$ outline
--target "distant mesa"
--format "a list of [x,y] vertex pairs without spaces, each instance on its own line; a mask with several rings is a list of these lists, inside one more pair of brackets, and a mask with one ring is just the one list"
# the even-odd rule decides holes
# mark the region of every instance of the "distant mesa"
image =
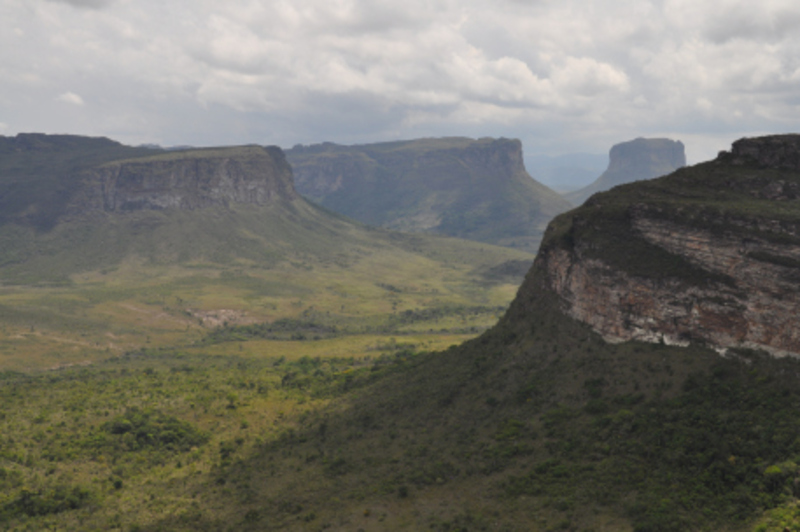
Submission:
[[776,355],[800,355],[800,329],[796,326],[800,310],[800,135],[781,135],[739,140],[715,160],[679,170],[665,177],[623,185],[593,196],[585,205],[559,216],[550,224],[536,261],[506,319],[524,320],[529,308],[555,295],[556,306],[569,316],[586,323],[610,341],[638,340],[683,345],[697,342],[724,351],[731,348],[761,349]]
[[278,198],[291,200],[296,197],[290,168],[280,148],[275,147],[246,146],[240,147],[178,151],[111,163],[87,171],[85,191],[71,204],[72,213],[99,211],[108,212],[172,208],[189,210],[213,206],[224,206],[230,203],[264,205]]
[[556,215],[570,208],[570,204],[552,190],[530,177],[524,167],[521,142],[508,139],[432,138],[352,146],[344,146],[328,143],[309,146],[296,146],[285,153],[293,168],[297,192],[329,209],[368,224],[397,230],[429,232],[507,246],[535,252],[547,223]]
[[565,198],[575,205],[580,205],[594,193],[604,191],[621,184],[663,176],[686,165],[684,146],[681,142],[663,138],[648,139],[644,138],[639,138],[615,145],[610,150],[608,168],[595,182],[581,189],[565,194]]

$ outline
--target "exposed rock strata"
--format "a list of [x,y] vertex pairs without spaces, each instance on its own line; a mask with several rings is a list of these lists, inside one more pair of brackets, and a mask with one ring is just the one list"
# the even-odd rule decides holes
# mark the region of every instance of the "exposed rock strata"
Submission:
[[[639,340],[683,345],[699,341],[723,351],[733,347],[762,349],[777,355],[800,355],[800,214],[796,191],[800,183],[796,157],[781,139],[744,140],[734,144],[733,154],[722,153],[718,160],[650,183],[629,185],[618,193],[611,191],[582,208],[560,216],[548,230],[533,271],[520,293],[535,291],[537,285],[557,293],[565,313],[586,323],[610,341]],[[636,262],[635,254],[618,259],[619,249],[645,249],[646,245],[685,266],[666,275],[656,267],[649,271],[628,267],[625,261]],[[608,230],[604,216],[624,220],[624,230],[616,235],[603,234],[601,239],[596,231]],[[616,252],[605,249],[618,238]],[[753,147],[766,147],[768,154]],[[719,187],[727,187],[723,198]]]
[[755,163],[763,167],[781,169],[800,170],[800,134],[787,134],[753,138],[744,138],[733,143],[731,152],[732,158],[731,162],[738,165],[751,164]]
[[246,204],[265,205],[278,198],[293,199],[296,195],[292,182],[291,171],[280,148],[244,147],[207,150],[193,150],[106,164],[89,172],[83,192],[72,202],[70,214],[96,211],[115,212],[171,208],[187,210],[233,204]]

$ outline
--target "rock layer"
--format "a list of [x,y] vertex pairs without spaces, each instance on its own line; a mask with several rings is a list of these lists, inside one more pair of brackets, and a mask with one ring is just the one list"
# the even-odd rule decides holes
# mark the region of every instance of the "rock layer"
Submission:
[[[586,323],[610,341],[638,340],[683,345],[698,341],[722,351],[732,348],[757,348],[779,355],[800,355],[800,328],[796,327],[800,316],[800,203],[795,192],[800,184],[800,167],[793,166],[798,160],[781,137],[738,141],[730,153],[723,153],[716,161],[683,170],[658,180],[632,184],[594,197],[586,206],[558,217],[549,227],[533,271],[519,293],[533,301],[544,290],[557,294],[563,312]],[[524,315],[524,303],[513,306],[510,314]]]
[[171,208],[189,210],[207,207],[234,204],[266,205],[277,198],[290,199],[296,198],[290,169],[280,148],[244,147],[184,151],[106,164],[88,172],[83,193],[78,196],[71,206],[70,213],[75,214],[95,211],[114,212]]

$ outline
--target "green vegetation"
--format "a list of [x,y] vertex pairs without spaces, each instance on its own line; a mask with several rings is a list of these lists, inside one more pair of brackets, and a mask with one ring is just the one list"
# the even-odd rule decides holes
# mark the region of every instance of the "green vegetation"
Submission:
[[[722,356],[699,345],[686,348],[631,342],[613,345],[557,311],[556,297],[540,287],[522,292],[506,311],[531,255],[480,243],[367,229],[300,200],[268,208],[204,209],[202,213],[170,212],[127,213],[95,227],[73,219],[44,232],[19,221],[2,225],[4,242],[0,299],[0,528],[17,531],[60,530],[186,531],[251,530],[453,530],[652,532],[695,530],[774,532],[799,529],[800,444],[798,421],[800,361],[741,349]],[[644,275],[682,275],[703,284],[708,278],[670,255],[658,255],[626,227],[624,201],[649,196],[656,212],[683,225],[708,227],[720,220],[753,220],[768,213],[752,183],[738,190],[711,166],[701,166],[637,187],[622,187],[555,221],[547,246],[571,246],[580,240],[596,243],[590,252]],[[768,226],[719,222],[719,230],[769,234]],[[787,258],[755,251],[749,258],[794,268]],[[774,206],[778,223],[792,223],[793,203]],[[632,247],[620,247],[604,231],[612,231]],[[709,199],[709,186],[728,202]]]
[[221,356],[170,349],[143,349],[84,368],[72,368],[38,375],[7,373],[0,384],[0,475],[2,519],[8,529],[31,530],[55,526],[68,529],[209,530],[407,529],[598,530],[780,530],[794,519],[800,447],[796,429],[800,362],[742,350],[725,359],[710,350],[633,343],[610,346],[578,323],[540,309],[521,322],[509,315],[497,328],[460,347],[437,353],[416,352],[398,345],[361,357],[241,357],[231,347]]

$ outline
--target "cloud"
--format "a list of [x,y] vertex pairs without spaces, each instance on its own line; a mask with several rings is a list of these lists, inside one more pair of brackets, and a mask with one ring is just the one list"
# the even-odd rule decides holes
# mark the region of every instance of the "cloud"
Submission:
[[77,106],[83,106],[85,103],[82,97],[72,92],[67,92],[58,96],[55,100]]
[[99,9],[110,5],[113,0],[46,0],[51,2],[68,4],[78,8]]
[[[529,154],[541,150],[606,152],[612,144],[638,136],[684,134],[706,147],[727,136],[790,128],[800,108],[800,7],[795,0],[764,0],[755,11],[739,0],[530,0],[505,0],[500,10],[491,0],[302,0],[298,1],[208,0],[50,0],[42,3],[6,2],[0,14],[11,31],[0,33],[0,114],[11,128],[69,131],[76,117],[63,103],[82,105],[81,95],[93,95],[81,113],[97,134],[168,144],[272,141],[285,146],[297,141],[365,142],[422,135],[463,134],[521,136]],[[66,10],[56,2],[79,8]]]

